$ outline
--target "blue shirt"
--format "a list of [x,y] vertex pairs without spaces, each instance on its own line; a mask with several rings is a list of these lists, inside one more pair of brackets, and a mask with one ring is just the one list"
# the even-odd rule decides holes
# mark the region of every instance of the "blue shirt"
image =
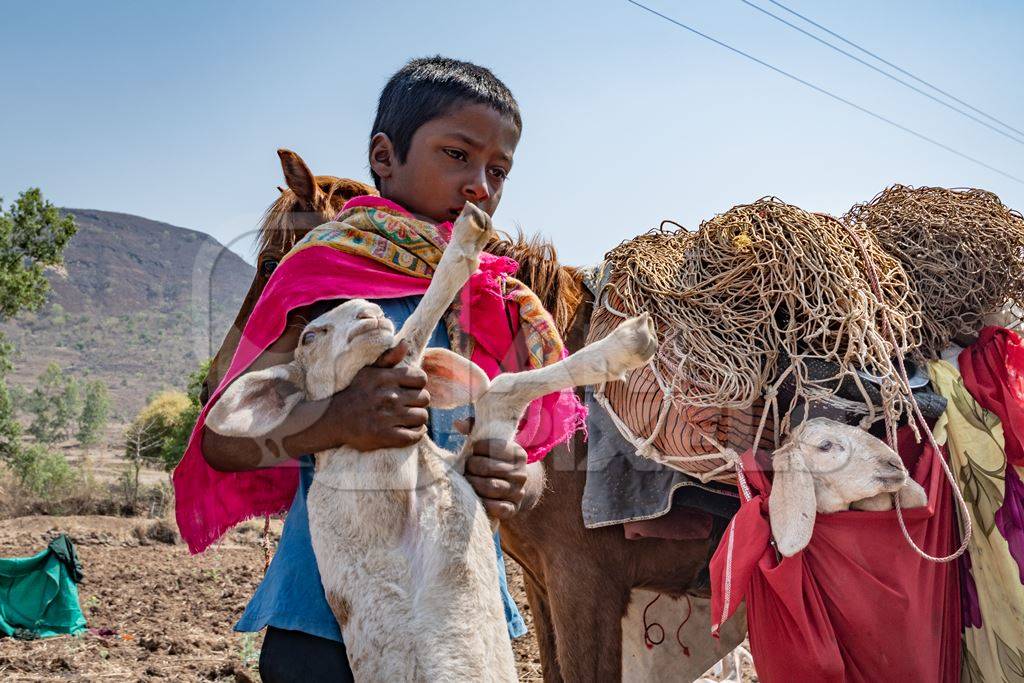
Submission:
[[[340,642],[342,638],[338,624],[327,602],[312,547],[308,522],[307,497],[314,470],[311,455],[300,458],[300,481],[293,503],[287,515],[278,548],[264,578],[235,627],[236,631],[248,632],[259,631],[267,626],[303,632]],[[453,428],[454,421],[470,414],[469,406],[454,410],[430,410],[429,431],[431,437],[440,447],[454,450],[461,447],[464,437]],[[495,534],[495,544],[500,586],[510,637],[516,638],[526,634],[525,624],[509,593],[500,545]],[[419,295],[402,298],[376,301],[398,330],[419,302]],[[439,324],[428,345],[449,348],[449,341],[444,324]]]

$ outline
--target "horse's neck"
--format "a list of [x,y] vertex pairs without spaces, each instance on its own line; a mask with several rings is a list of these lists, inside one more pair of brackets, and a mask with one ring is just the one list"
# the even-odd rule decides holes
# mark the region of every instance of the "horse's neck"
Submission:
[[567,329],[563,331],[563,341],[570,354],[582,348],[585,344],[593,309],[594,299],[588,289],[584,288],[581,300],[573,314],[571,323]]

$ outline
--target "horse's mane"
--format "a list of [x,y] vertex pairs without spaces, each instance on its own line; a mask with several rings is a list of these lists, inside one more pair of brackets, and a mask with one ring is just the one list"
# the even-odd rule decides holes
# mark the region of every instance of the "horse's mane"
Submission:
[[555,247],[551,242],[538,235],[527,238],[519,231],[515,237],[503,233],[485,247],[485,251],[498,256],[505,256],[515,260],[520,264],[516,277],[534,291],[552,317],[560,333],[565,337],[583,297],[582,275],[576,268],[559,264]]
[[[281,254],[285,253],[316,224],[295,219],[303,212],[295,212],[300,200],[292,190],[285,188],[277,199],[264,213],[257,231],[257,246],[260,253],[269,249]],[[325,222],[333,218],[332,201],[336,196],[346,201],[352,197],[369,194],[377,194],[373,188],[363,183],[351,179],[320,175],[315,177],[315,182],[324,195],[312,210]]]

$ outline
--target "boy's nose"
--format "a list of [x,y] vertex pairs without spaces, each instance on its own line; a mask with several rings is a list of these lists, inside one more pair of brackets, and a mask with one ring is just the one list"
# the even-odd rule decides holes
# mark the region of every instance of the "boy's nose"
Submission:
[[464,187],[463,192],[466,198],[477,203],[488,200],[490,193],[486,177],[486,168],[472,175],[474,176],[468,181]]

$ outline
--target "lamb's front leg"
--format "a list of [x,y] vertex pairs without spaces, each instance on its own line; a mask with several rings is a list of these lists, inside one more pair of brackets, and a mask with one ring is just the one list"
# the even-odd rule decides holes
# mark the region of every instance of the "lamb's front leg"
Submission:
[[645,314],[627,320],[606,337],[589,345],[558,362],[540,369],[499,375],[474,405],[476,417],[472,434],[473,440],[488,439],[507,441],[513,437],[520,418],[527,405],[537,398],[563,389],[623,379],[627,372],[646,363],[654,354],[657,348],[657,338],[651,318]]
[[479,266],[479,256],[492,234],[492,223],[489,215],[468,201],[454,225],[451,241],[446,248],[421,301],[402,327],[397,338],[407,340],[410,349],[409,358],[418,361],[438,323],[461,289]]

